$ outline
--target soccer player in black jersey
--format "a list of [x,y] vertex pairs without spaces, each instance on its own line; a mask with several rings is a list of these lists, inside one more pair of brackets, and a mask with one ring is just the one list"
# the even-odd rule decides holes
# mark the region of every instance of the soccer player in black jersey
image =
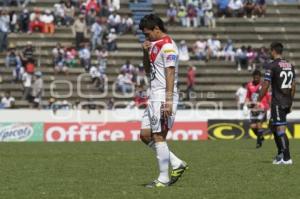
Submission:
[[295,84],[295,71],[294,66],[282,57],[283,47],[281,43],[277,42],[273,42],[270,47],[272,57],[273,61],[266,66],[265,78],[259,97],[259,102],[268,90],[268,89],[271,84],[272,91],[271,114],[271,118],[270,122],[271,126],[271,131],[273,132],[275,141],[278,151],[277,155],[273,161],[273,164],[292,164],[292,160],[290,156],[289,145],[289,141],[287,136],[285,132],[287,124],[286,116],[289,112],[290,114],[296,87]]

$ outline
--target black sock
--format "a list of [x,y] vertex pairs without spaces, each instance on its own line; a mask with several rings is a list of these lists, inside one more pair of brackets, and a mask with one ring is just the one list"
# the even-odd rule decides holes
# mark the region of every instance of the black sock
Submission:
[[276,131],[271,132],[273,133],[274,139],[277,149],[277,155],[279,155],[282,151],[279,139],[279,137],[276,132]]
[[290,159],[289,145],[289,141],[287,135],[286,136],[285,132],[277,132],[277,134],[279,137],[279,142],[282,150],[281,150],[283,153],[283,157],[284,161],[286,161]]
[[281,136],[280,137],[281,141],[283,144],[283,153],[284,159],[283,157],[284,161],[290,160],[288,159],[292,158],[290,156],[289,146],[289,142],[288,138],[286,134],[285,134]]

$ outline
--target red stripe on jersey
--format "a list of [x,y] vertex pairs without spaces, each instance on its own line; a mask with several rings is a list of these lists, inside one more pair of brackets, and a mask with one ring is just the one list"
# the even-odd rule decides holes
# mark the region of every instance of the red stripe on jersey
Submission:
[[157,56],[161,50],[164,44],[171,43],[172,43],[172,39],[168,36],[163,37],[160,41],[159,41],[155,43],[150,53],[150,59],[151,63],[155,63],[153,62],[155,61]]

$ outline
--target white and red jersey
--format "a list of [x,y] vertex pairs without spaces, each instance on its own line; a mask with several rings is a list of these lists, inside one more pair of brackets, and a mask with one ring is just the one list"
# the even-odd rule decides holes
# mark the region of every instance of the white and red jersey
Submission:
[[150,83],[150,92],[149,101],[165,101],[166,95],[166,80],[165,69],[168,67],[175,67],[175,78],[173,96],[173,102],[178,104],[178,93],[177,89],[178,73],[178,58],[179,56],[178,49],[175,42],[168,36],[164,36],[162,39],[152,42],[151,43],[151,47],[149,53],[151,66]]
[[[255,103],[257,102],[262,85],[261,83],[260,83],[256,85],[251,81],[247,84],[247,93],[246,97],[250,102]],[[269,104],[271,97],[269,93],[267,92],[264,97],[263,97],[259,106],[259,108],[266,110],[268,110],[270,106]]]

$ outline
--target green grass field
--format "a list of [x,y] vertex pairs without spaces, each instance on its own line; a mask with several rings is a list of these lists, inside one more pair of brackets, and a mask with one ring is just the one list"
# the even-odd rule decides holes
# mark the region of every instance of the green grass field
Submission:
[[243,140],[239,141],[177,142],[173,142],[169,144],[176,153],[190,164],[190,168],[176,185],[171,187],[158,189],[147,189],[141,186],[157,177],[157,166],[154,153],[139,142],[87,143],[0,143],[0,199],[38,199],[51,198],[56,199],[65,198],[76,199],[123,198],[127,199],[144,198],[170,198],[175,199],[179,198],[220,199],[264,199],[273,198],[296,199],[300,198],[300,141],[291,141],[291,148],[294,164],[290,166],[280,165],[272,165],[271,161],[275,153],[275,147],[273,141],[266,141],[262,149],[258,150],[254,148],[255,140]]

